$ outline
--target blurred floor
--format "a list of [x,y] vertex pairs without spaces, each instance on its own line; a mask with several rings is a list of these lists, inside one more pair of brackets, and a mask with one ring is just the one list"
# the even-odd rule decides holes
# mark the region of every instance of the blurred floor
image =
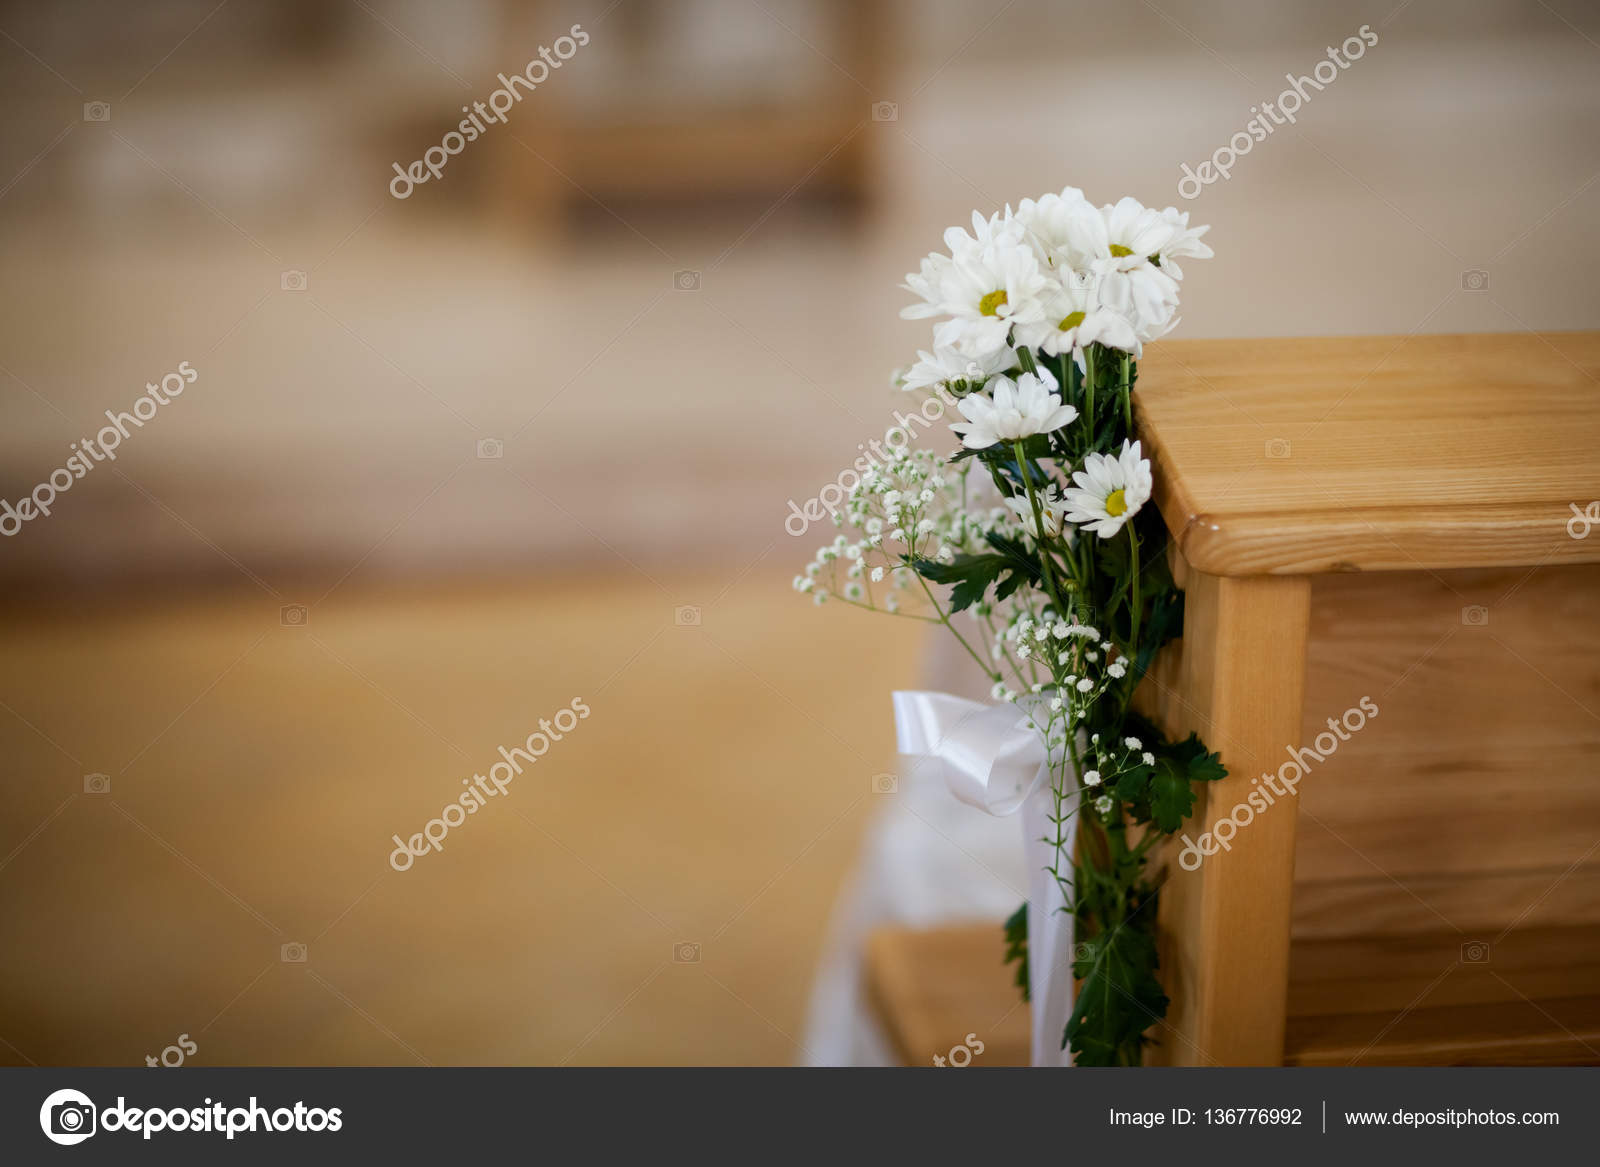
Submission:
[[[870,779],[894,763],[884,715],[890,690],[915,680],[918,626],[809,606],[763,563],[748,573],[555,582],[342,594],[287,628],[268,598],[246,595],[154,603],[131,617],[56,614],[7,622],[0,745],[9,773],[0,822],[0,1063],[133,1064],[190,1034],[195,1064],[540,1064],[785,1063],[797,1060],[805,999],[827,911],[874,800]],[[416,833],[490,763],[578,696],[592,715],[405,873],[390,868],[391,835]],[[109,793],[84,793],[89,772],[110,773]],[[699,604],[700,625],[679,626],[677,604]],[[305,944],[305,962],[283,961],[284,944]],[[674,961],[681,944],[696,945],[698,964]]]

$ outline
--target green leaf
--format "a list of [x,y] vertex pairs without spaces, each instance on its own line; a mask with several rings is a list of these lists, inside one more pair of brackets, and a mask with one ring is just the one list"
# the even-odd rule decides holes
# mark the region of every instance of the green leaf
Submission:
[[1144,797],[1152,772],[1151,767],[1139,766],[1120,777],[1115,786],[1116,797],[1126,803],[1137,803]]
[[954,585],[950,598],[950,608],[953,613],[962,611],[983,598],[986,591],[1006,567],[1007,562],[1004,556],[996,554],[959,555],[949,564],[926,558],[915,558],[910,561],[911,566],[923,577],[935,583]]
[[[1144,1031],[1165,1016],[1168,1001],[1155,974],[1158,962],[1155,938],[1148,928],[1130,914],[1109,931],[1082,943],[1073,973],[1083,981],[1063,1035],[1063,1048],[1070,1044],[1078,1066],[1103,1066],[1135,1064]],[[1138,914],[1153,920],[1153,911]]]
[[1179,829],[1186,818],[1192,813],[1195,797],[1187,772],[1179,769],[1172,758],[1159,758],[1150,786],[1150,807],[1152,820],[1160,830],[1170,833]]
[[1030,1000],[1030,990],[1028,952],[1028,905],[1025,901],[1004,923],[1004,933],[1006,949],[1002,964],[1017,963],[1017,968],[1014,982],[1024,1002]]
[[1206,752],[1203,744],[1191,735],[1198,748],[1197,754],[1190,762],[1188,768],[1188,777],[1191,782],[1204,781],[1215,781],[1227,776],[1228,771],[1220,760],[1220,754],[1213,752]]
[[1040,578],[1039,560],[1019,541],[1006,539],[991,533],[986,540],[995,549],[994,553],[957,555],[949,564],[926,558],[911,559],[909,564],[923,577],[936,583],[954,585],[950,597],[951,613],[962,611],[981,600],[991,585],[996,585],[995,600],[1004,600],[1025,584],[1037,582]]

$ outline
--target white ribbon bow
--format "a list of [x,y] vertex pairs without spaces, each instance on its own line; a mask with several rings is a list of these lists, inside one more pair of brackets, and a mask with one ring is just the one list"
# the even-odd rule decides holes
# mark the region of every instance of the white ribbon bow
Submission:
[[[961,801],[1000,818],[1021,810],[1030,876],[1028,907],[1029,975],[1032,1015],[1032,1065],[1061,1066],[1070,1064],[1070,1054],[1061,1049],[1062,1035],[1073,1004],[1073,919],[1059,884],[1049,871],[1055,858],[1047,833],[1054,837],[1048,751],[1042,734],[1030,721],[1029,708],[1014,704],[985,705],[944,693],[921,691],[897,691],[893,695],[899,753],[932,760],[941,770],[948,789]],[[1064,837],[1073,839],[1076,825],[1075,799],[1071,803]]]

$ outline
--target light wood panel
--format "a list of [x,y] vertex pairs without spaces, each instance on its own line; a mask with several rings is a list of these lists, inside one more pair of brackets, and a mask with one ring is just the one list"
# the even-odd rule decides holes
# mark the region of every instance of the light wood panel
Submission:
[[1004,951],[1002,923],[949,926],[935,929],[884,928],[870,937],[866,957],[866,983],[878,1015],[905,1066],[931,1066],[935,1057],[946,1057],[972,1033],[984,1050],[973,1058],[973,1066],[1028,1066],[1031,1048],[1030,1011],[1014,982],[1014,967],[1001,964]]
[[[1600,1065],[1600,926],[1528,928],[1472,941],[1441,933],[1296,942],[1291,957],[1284,1059],[1290,1065]],[[906,1065],[927,1065],[975,1029],[986,1048],[973,1065],[1027,1065],[1029,1011],[997,969],[999,923],[926,930],[884,929],[868,943],[868,981],[879,1015]],[[1004,1010],[1004,1022],[984,1029],[976,1019]]]
[[[1282,1059],[1296,820],[1293,806],[1275,806],[1238,834],[1230,850],[1209,856],[1195,871],[1182,871],[1175,846],[1168,848],[1168,878],[1160,902],[1163,982],[1171,1001],[1166,1021],[1152,1032],[1159,1042],[1146,1056],[1161,1064],[1276,1064]],[[1302,578],[1229,579],[1186,571],[1185,637],[1164,667],[1168,678],[1176,668],[1177,684],[1154,677],[1145,690],[1149,706],[1171,734],[1197,731],[1229,766],[1230,776],[1207,787],[1198,801],[1190,829],[1195,836],[1210,831],[1253,791],[1253,778],[1270,765],[1300,724],[1310,583]]]
[[1519,930],[1502,936],[1465,941],[1448,934],[1300,942],[1295,947],[1285,1061],[1299,1065],[1600,1065],[1600,925]]
[[[1332,718],[1368,695],[1382,711],[1325,761],[1301,788],[1302,819],[1297,861],[1297,931],[1400,932],[1469,918],[1475,927],[1506,927],[1577,873],[1584,881],[1562,892],[1573,921],[1600,921],[1600,904],[1587,889],[1600,864],[1600,625],[1588,613],[1600,589],[1600,566],[1319,577],[1313,582],[1306,704],[1298,744],[1309,745]],[[1485,623],[1463,622],[1463,607],[1481,607]]]
[[1587,333],[1170,341],[1156,347],[1141,365],[1138,391],[1139,429],[1155,461],[1157,501],[1188,561],[1198,570],[1225,575],[1437,568],[1600,560],[1600,538],[1573,539],[1566,531],[1572,502],[1584,508],[1600,495],[1600,333]]

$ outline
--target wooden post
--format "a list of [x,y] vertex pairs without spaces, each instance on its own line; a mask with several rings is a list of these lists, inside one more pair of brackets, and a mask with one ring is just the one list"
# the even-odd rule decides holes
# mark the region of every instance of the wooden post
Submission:
[[1184,871],[1178,861],[1186,835],[1197,840],[1247,801],[1263,771],[1277,772],[1301,734],[1310,580],[1302,576],[1221,577],[1190,571],[1185,580],[1185,636],[1147,680],[1141,699],[1168,733],[1183,736],[1193,731],[1222,756],[1230,776],[1207,787],[1197,802],[1195,817],[1166,852],[1168,873],[1161,895],[1161,977],[1171,1000],[1167,1018],[1151,1032],[1159,1043],[1146,1053],[1149,1063],[1177,1065],[1276,1065],[1283,1061],[1297,801],[1282,797],[1235,831],[1226,849],[1202,858],[1194,871]]

